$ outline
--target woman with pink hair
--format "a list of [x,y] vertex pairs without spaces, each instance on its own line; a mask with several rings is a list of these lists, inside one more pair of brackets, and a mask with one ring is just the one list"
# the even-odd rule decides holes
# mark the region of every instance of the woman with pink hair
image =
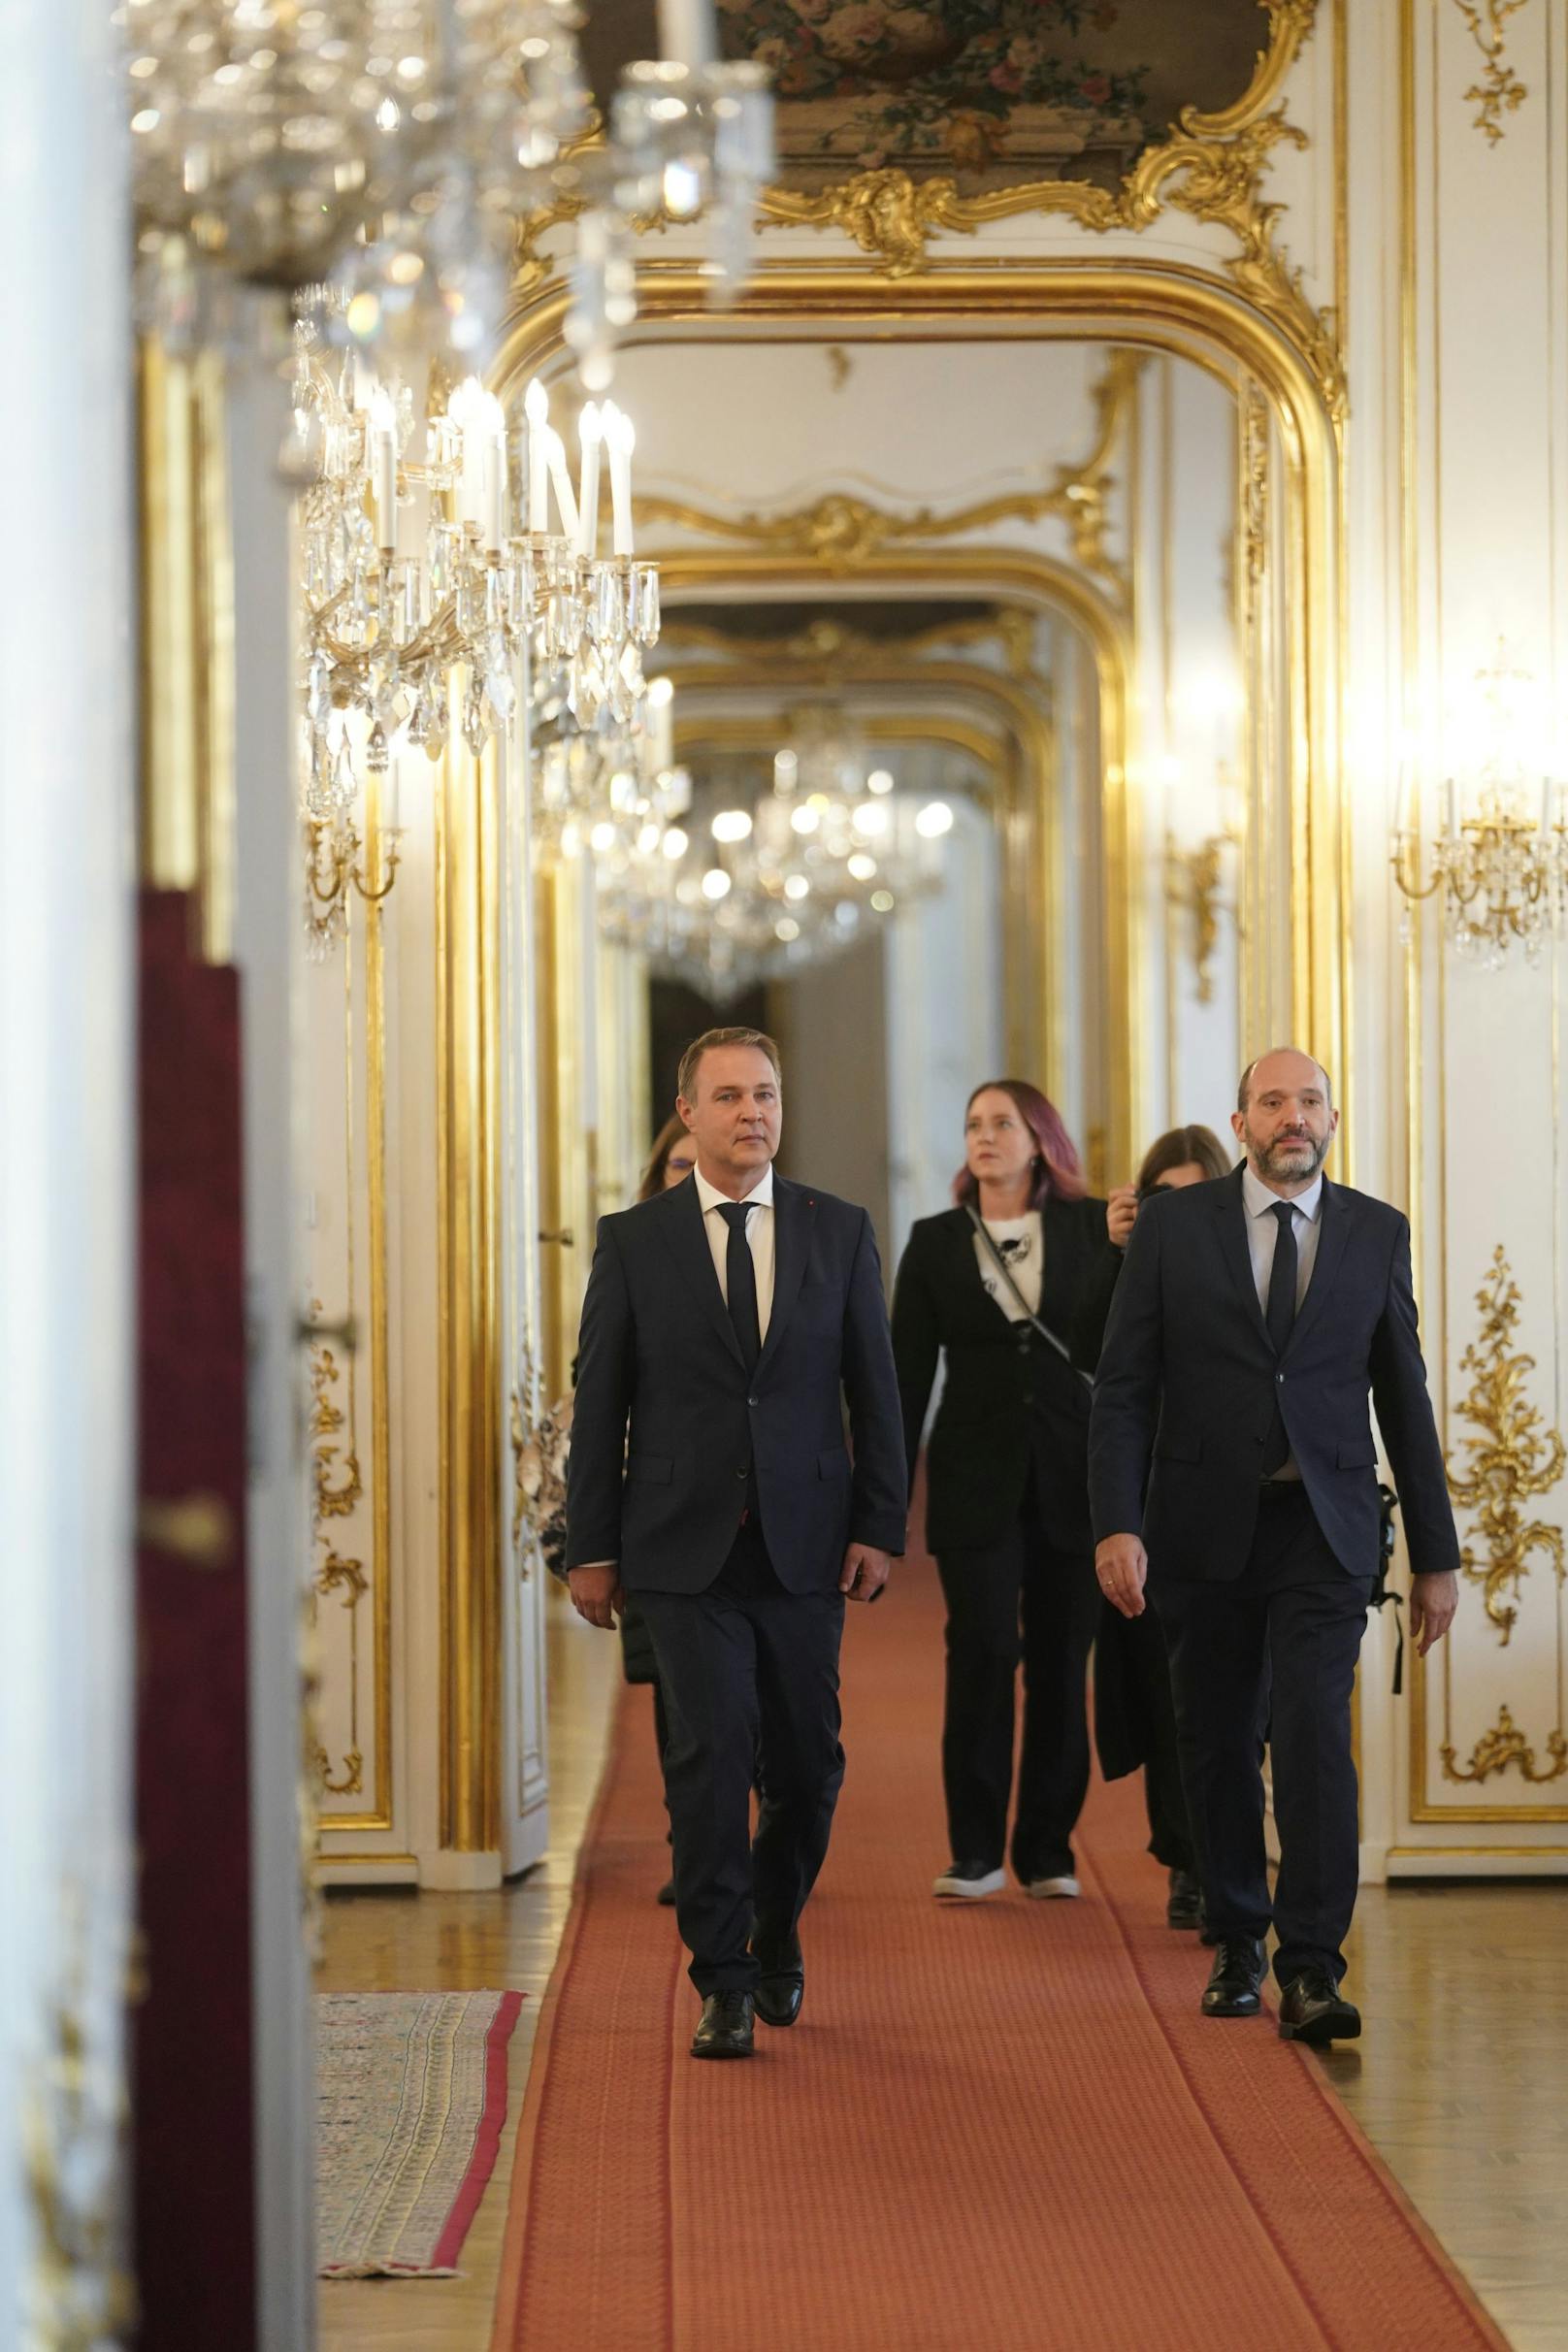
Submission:
[[1001,1079],[977,1087],[965,1109],[965,1162],[954,1183],[954,1208],[915,1223],[898,1273],[892,1327],[911,1479],[939,1360],[945,1379],[927,1455],[927,1542],[936,1559],[947,1606],[947,1671],[941,1756],[952,1859],[933,1883],[937,1897],[976,1900],[1001,1891],[1014,1776],[1015,1682],[1023,1660],[1024,1717],[1010,1849],[1013,1872],[1030,1896],[1077,1897],[1071,1838],[1089,1781],[1086,1673],[1098,1609],[1086,1486],[1090,1387],[1120,1257],[1107,1238],[1106,1202],[1087,1196],[1077,1154],[1054,1104],[1027,1080]]

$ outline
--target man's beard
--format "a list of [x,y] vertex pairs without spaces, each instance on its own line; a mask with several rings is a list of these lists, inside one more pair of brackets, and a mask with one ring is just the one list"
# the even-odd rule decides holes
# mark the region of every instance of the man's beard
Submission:
[[[1308,1134],[1276,1138],[1267,1144],[1254,1147],[1257,1163],[1260,1173],[1282,1180],[1304,1182],[1316,1177],[1325,1159],[1331,1138],[1326,1135],[1321,1138]],[[1299,1163],[1287,1167],[1277,1156],[1287,1153],[1298,1154],[1304,1150],[1310,1155],[1310,1163],[1303,1168]]]

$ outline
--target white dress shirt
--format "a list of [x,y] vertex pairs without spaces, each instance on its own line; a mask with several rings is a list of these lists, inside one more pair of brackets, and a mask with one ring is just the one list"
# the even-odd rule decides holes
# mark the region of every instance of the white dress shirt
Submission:
[[[1282,1197],[1259,1180],[1248,1162],[1244,1167],[1242,1188],[1247,1219],[1248,1246],[1259,1304],[1265,1316],[1279,1223],[1271,1213]],[[1296,1309],[1298,1313],[1312,1278],[1320,1236],[1323,1180],[1321,1173],[1307,1191],[1292,1200],[1291,1226],[1297,1248]]]
[[[773,1298],[775,1251],[773,1188],[773,1171],[770,1163],[753,1189],[744,1196],[746,1238],[753,1260],[757,1296],[760,1339],[766,1342]],[[728,1306],[727,1268],[730,1225],[720,1212],[733,1198],[713,1186],[697,1167],[690,1179],[696,1186],[721,1294]]]
[[[1281,1222],[1271,1213],[1282,1197],[1259,1180],[1248,1162],[1243,1168],[1243,1198],[1247,1216],[1248,1246],[1258,1300],[1266,1321],[1268,1290]],[[1297,1250],[1295,1304],[1298,1315],[1311,1281],[1319,1245],[1323,1181],[1321,1172],[1312,1185],[1291,1202],[1291,1227]],[[1273,1477],[1278,1481],[1299,1481],[1301,1474],[1292,1451]]]

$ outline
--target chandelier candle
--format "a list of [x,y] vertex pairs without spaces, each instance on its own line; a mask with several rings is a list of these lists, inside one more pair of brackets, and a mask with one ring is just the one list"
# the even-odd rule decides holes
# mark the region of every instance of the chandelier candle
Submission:
[[537,538],[547,534],[547,446],[544,437],[548,427],[548,399],[542,383],[536,377],[529,382],[523,403],[528,425],[529,490],[529,533]]
[[600,412],[595,403],[589,402],[584,406],[579,422],[580,464],[577,547],[579,555],[592,562],[596,552],[598,530],[598,513],[603,434]]
[[397,544],[397,506],[396,484],[397,468],[396,418],[392,404],[384,391],[377,389],[371,400],[369,428],[373,456],[374,494],[378,529],[378,544],[383,555],[390,558]]
[[580,544],[579,519],[577,506],[572,493],[562,436],[552,428],[546,427],[544,431],[545,449],[551,482],[560,515],[563,536],[576,545]]
[[609,452],[612,499],[613,553],[618,557],[631,557],[634,552],[631,490],[631,457],[635,441],[635,432],[630,418],[613,404],[605,404],[604,432]]

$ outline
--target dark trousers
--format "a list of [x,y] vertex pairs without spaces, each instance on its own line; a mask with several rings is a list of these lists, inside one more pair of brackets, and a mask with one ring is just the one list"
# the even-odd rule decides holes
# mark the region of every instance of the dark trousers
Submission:
[[[653,1640],[668,1725],[664,1761],[671,1832],[677,1924],[692,1956],[690,1977],[702,1994],[752,1987],[760,1972],[749,1944],[754,1915],[759,1944],[777,1946],[792,1937],[826,1854],[833,1814],[843,1774],[837,1673],[845,1601],[836,1589],[792,1595],[779,1583],[754,1522],[745,1524],[715,1583],[699,1594],[637,1593]],[[755,1840],[751,1833],[750,1794],[760,1768],[761,1800]]]
[[[1275,1973],[1286,1983],[1305,1966],[1324,1966],[1338,1981],[1358,1882],[1357,1785],[1351,1746],[1351,1694],[1372,1581],[1349,1576],[1324,1542],[1303,1488],[1296,1485],[1264,1498],[1249,1560],[1240,1577],[1227,1581],[1157,1580],[1151,1589],[1168,1639],[1183,1779],[1212,1937],[1278,1935]],[[1271,1904],[1266,1867],[1261,1766],[1265,1738],[1271,1749],[1273,1803],[1282,1859]]]
[[937,1563],[948,1613],[942,1767],[952,1859],[996,1866],[1002,1861],[1013,1775],[1016,1675],[1021,1656],[1024,1672],[1024,1720],[1011,1859],[1020,1880],[1070,1874],[1073,1866],[1071,1836],[1087,1792],[1090,1765],[1086,1682],[1098,1601],[1090,1551],[1054,1543],[1042,1521],[1032,1477],[1018,1518],[999,1543],[940,1553]]
[[1154,1610],[1147,1608],[1143,1615],[1119,1626],[1129,1702],[1136,1707],[1143,1737],[1145,1800],[1150,1832],[1149,1851],[1164,1868],[1192,1872],[1195,1862],[1182,1780],[1167,1645],[1161,1620]]

